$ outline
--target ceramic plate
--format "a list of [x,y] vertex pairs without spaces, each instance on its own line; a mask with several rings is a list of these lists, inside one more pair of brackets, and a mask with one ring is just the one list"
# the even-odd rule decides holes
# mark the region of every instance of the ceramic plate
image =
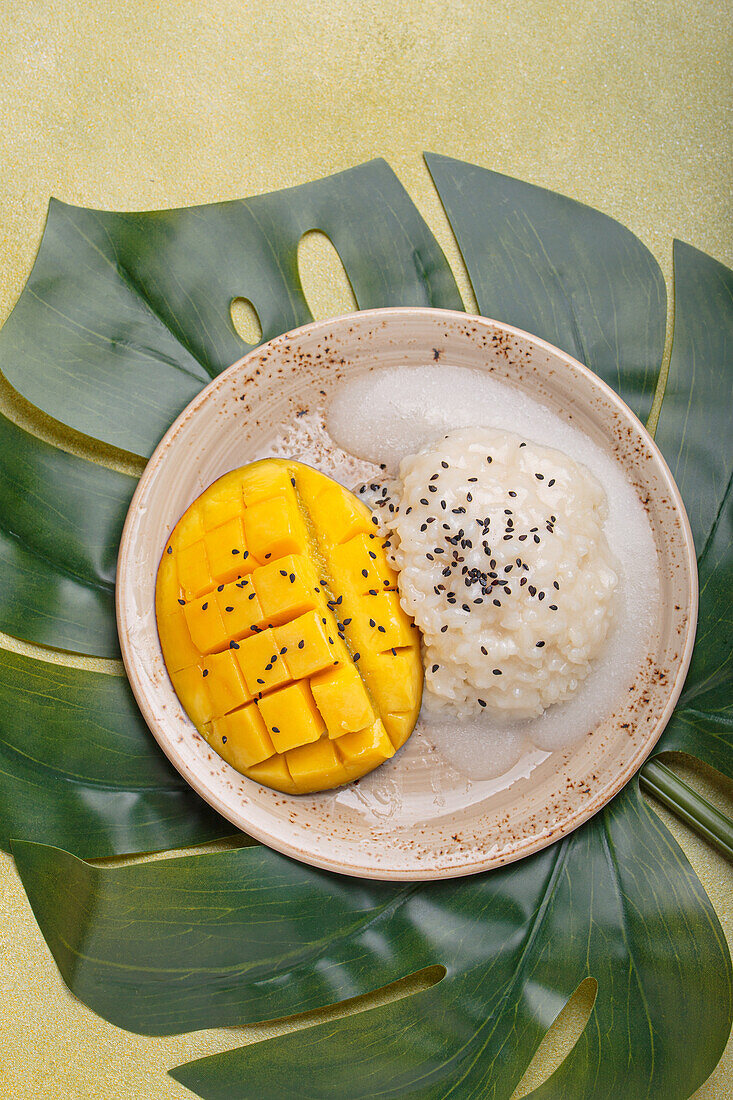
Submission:
[[[346,874],[385,879],[427,879],[466,875],[526,856],[573,830],[604,805],[636,771],[661,734],[681,690],[692,651],[697,607],[697,576],[692,538],[681,499],[667,466],[647,432],[616,394],[577,361],[541,340],[496,322],[455,312],[426,309],[389,309],[363,312],[303,327],[261,346],[216,378],[191,402],[165,436],[147,466],[132,501],[122,537],[117,578],[118,629],[126,670],[142,713],[164,752],[193,788],[226,819],[259,840],[296,859]],[[496,780],[471,781],[443,762],[420,725],[396,757],[356,784],[319,795],[291,797],[256,784],[231,768],[199,736],[177,700],[164,666],[154,616],[154,581],[162,549],[178,518],[200,492],[225,472],[267,454],[277,426],[305,410],[317,413],[345,377],[386,366],[417,366],[436,361],[482,369],[527,393],[584,431],[623,467],[648,512],[659,556],[661,580],[657,630],[630,689],[614,711],[571,750],[533,755]]]

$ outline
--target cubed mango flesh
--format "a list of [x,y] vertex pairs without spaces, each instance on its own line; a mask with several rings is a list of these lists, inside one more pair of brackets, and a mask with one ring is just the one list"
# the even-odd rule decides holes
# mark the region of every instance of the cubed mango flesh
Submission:
[[254,781],[292,795],[333,788],[360,777],[390,758],[412,732],[421,701],[422,675],[418,632],[400,605],[395,574],[376,535],[369,510],[355,496],[324,475],[293,460],[267,459],[227,473],[196,499],[174,529],[162,555],[156,588],[156,613],[162,652],[177,695],[198,731],[230,765]]

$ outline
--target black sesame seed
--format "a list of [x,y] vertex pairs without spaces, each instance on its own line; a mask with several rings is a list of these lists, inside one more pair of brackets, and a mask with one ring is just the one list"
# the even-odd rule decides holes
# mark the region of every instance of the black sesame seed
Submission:
[[185,605],[185,600],[179,597],[178,602],[181,605]]
[[236,555],[240,553],[239,549],[235,548],[234,547],[231,551],[232,555]]
[[353,661],[356,662],[360,659],[360,653],[356,652],[358,653],[354,653],[353,657]]
[[508,493],[508,495],[512,498],[516,498],[517,494],[515,491],[511,491],[511,489]]
[[258,678],[257,679],[257,683],[260,684],[264,684],[264,679]]
[[495,606],[500,607],[501,607],[501,602],[497,599],[495,599],[492,601]]
[[204,678],[208,676],[209,672],[209,670],[208,669],[204,669],[202,674]]
[[167,548],[167,552],[168,554],[172,554],[173,552],[172,546],[168,546]]
[[492,674],[496,676],[502,675],[502,670],[498,669],[492,669]]
[[553,587],[557,590],[559,590],[559,584],[557,580],[556,580],[554,581],[553,582]]
[[437,487],[434,485],[429,485],[427,490],[434,493],[437,492]]
[[480,647],[483,655],[488,655],[488,650],[483,645]]
[[352,622],[352,618],[348,618],[343,620],[343,626],[347,626]]
[[538,544],[541,542],[539,535],[535,534],[533,537],[535,543]]
[[542,648],[545,646],[545,642],[543,641],[539,641],[536,643],[536,647],[538,648]]
[[272,732],[279,733],[280,731],[278,727],[274,727],[273,725],[272,730]]
[[234,649],[237,650],[240,648],[239,643],[235,642],[237,641],[232,641],[234,640],[230,641],[230,649]]
[[555,483],[556,478],[553,478],[549,480],[548,485],[550,487],[552,487]]
[[222,736],[222,744],[226,744],[227,742],[227,736],[223,735],[225,736]]
[[556,611],[558,608],[558,606],[554,604],[553,605],[549,605],[550,610]]
[[305,643],[305,641],[301,639],[297,644],[298,648],[299,649],[303,650]]
[[226,612],[231,612],[234,610],[233,606],[227,606],[225,609]]
[[283,570],[281,570],[279,571],[281,576],[286,577],[287,575],[287,571]]
[[266,672],[267,671],[269,671],[272,669],[272,665],[268,663],[265,667]]
[[477,701],[481,707],[486,707],[487,704],[486,703],[484,700],[479,698]]
[[252,593],[248,595],[248,600],[251,600],[255,598],[256,594],[257,593],[253,592]]
[[441,627],[441,633],[445,633],[448,629],[448,625],[446,624]]
[[449,468],[449,464],[447,462],[443,461],[441,461],[441,467],[445,469],[447,469]]
[[368,571],[367,569],[362,569],[361,573],[365,578],[369,576]]
[[540,473],[535,473],[535,478],[540,481],[544,480],[544,475]]
[[208,601],[207,601],[202,604],[202,610],[207,610],[208,606]]
[[431,671],[434,673],[438,670],[439,666],[438,664],[433,664],[432,667]]

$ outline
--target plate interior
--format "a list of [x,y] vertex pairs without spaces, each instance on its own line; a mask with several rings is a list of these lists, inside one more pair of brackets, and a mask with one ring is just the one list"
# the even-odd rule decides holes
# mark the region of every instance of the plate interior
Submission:
[[[679,494],[660,453],[635,417],[612,391],[572,358],[529,335],[492,321],[437,309],[395,309],[364,312],[304,327],[266,344],[224,372],[196,397],[165,436],[148,465],[131,504],[120,551],[117,591],[118,626],[124,661],[135,696],[156,739],[183,776],[223,816],[258,839],[300,860],[347,874],[378,878],[439,878],[467,874],[505,863],[541,848],[582,823],[621,788],[653,747],[679,695],[691,654],[697,605],[695,558],[691,535]],[[639,668],[634,685],[613,712],[571,750],[551,753],[530,749],[511,771],[496,779],[472,781],[443,761],[420,722],[404,748],[374,773],[336,792],[293,797],[262,787],[236,772],[199,736],[176,698],[163,663],[154,616],[155,578],[161,551],[178,518],[201,491],[227,471],[266,454],[279,426],[303,411],[317,413],[344,377],[389,366],[417,366],[436,361],[485,370],[531,395],[587,433],[624,468],[648,512],[660,560],[660,604],[656,636]]]

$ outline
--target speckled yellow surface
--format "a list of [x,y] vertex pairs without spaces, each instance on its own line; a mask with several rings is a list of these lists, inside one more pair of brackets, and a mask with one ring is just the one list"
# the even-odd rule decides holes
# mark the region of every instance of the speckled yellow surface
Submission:
[[[591,5],[533,0],[454,0],[450,5],[411,0],[168,0],[158,3],[83,0],[0,0],[0,321],[7,316],[31,268],[50,195],[88,206],[133,209],[216,201],[303,182],[381,154],[389,160],[435,231],[453,266],[468,305],[472,300],[456,249],[419,153],[426,148],[463,158],[566,193],[621,219],[649,245],[669,276],[673,235],[729,263],[733,257],[729,107],[732,60],[725,5],[698,0],[609,0]],[[72,998],[59,979],[8,858],[0,860],[0,1094],[32,1100],[172,1100],[192,1095],[165,1074],[168,1066],[272,1033],[274,1028],[224,1029],[159,1040],[131,1035],[101,1021]],[[730,867],[668,815],[662,815],[687,853],[732,937]],[[582,994],[542,1046],[517,1095],[539,1083],[565,1054],[584,1017]],[[698,1100],[719,1100],[733,1094],[733,1062],[727,1057],[697,1095]],[[691,781],[730,809],[730,788],[696,771]],[[335,280],[322,286],[316,314],[336,311],[343,293]],[[0,404],[22,417],[23,409],[0,386]]]

